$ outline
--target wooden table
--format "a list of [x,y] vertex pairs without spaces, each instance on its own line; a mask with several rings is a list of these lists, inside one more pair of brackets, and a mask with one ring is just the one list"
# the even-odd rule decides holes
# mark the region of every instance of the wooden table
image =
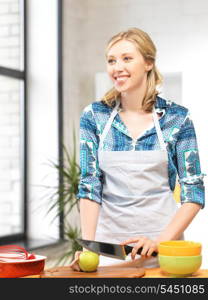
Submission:
[[[56,278],[60,277],[65,278],[78,278],[86,277],[83,273],[83,275],[79,273],[81,272],[76,272],[75,276],[73,277],[72,276],[70,269],[70,267],[64,266],[60,267],[52,268],[51,269],[45,270],[41,274],[35,275],[27,276],[27,278]],[[132,278],[132,277],[153,278],[171,278],[170,276],[163,273],[160,268],[152,268],[150,269],[145,269],[145,273],[143,276],[141,272],[140,271],[140,275],[138,271],[138,277],[135,271],[128,274],[127,275],[129,276],[120,275],[115,277]],[[188,278],[208,278],[208,270],[206,269],[201,269]],[[90,278],[94,277],[98,277],[97,276],[93,276],[92,272]],[[106,276],[102,277],[106,279]],[[111,276],[114,277],[116,276]]]
[[[172,278],[169,276],[162,272],[160,268],[155,268],[151,269],[146,269],[145,272],[145,276],[144,274],[143,278]],[[193,274],[194,275],[187,277],[190,278],[208,278],[208,270],[206,269],[199,269],[198,271]]]

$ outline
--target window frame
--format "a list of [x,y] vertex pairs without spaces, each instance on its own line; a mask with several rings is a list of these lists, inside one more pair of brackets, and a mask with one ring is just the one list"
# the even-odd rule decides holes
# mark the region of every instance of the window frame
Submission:
[[[44,247],[48,245],[48,241],[43,241],[41,245],[40,242],[35,242],[28,239],[28,184],[27,180],[28,176],[28,166],[27,161],[28,157],[27,136],[27,75],[27,0],[22,0],[23,20],[23,33],[23,41],[24,45],[22,49],[23,49],[23,70],[19,70],[11,68],[0,66],[0,75],[6,76],[10,78],[18,79],[23,81],[24,86],[22,104],[22,108],[23,116],[21,133],[22,137],[21,154],[22,159],[21,174],[22,181],[21,186],[21,191],[23,207],[23,213],[22,217],[23,229],[22,233],[7,235],[0,237],[0,245],[8,243],[18,242],[20,245],[25,246],[29,249],[33,249],[44,246]],[[62,69],[63,33],[62,34],[63,27],[62,23],[63,15],[63,0],[57,0],[57,14],[58,18],[57,23],[57,30],[58,40],[57,44],[58,82],[58,91],[57,95],[58,99],[58,108],[58,149],[59,163],[63,165],[63,151],[62,147],[63,135],[63,80],[62,76],[63,68]],[[62,212],[59,219],[59,236],[60,240],[64,240],[64,234],[63,221],[64,217]],[[61,172],[59,172],[59,183],[61,186],[63,179]],[[57,244],[57,241],[52,243]]]

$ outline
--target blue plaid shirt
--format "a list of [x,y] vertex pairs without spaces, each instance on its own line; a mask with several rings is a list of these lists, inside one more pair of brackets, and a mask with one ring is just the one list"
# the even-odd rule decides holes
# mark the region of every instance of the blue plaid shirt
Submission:
[[[173,102],[157,97],[155,105],[156,111],[161,114],[159,121],[168,152],[168,172],[170,189],[174,191],[177,175],[181,188],[181,203],[186,203],[188,202],[197,203],[204,207],[205,195],[203,180],[204,175],[201,172],[199,156],[194,126],[189,113],[188,109]],[[82,112],[80,120],[80,160],[81,174],[79,188],[77,198],[85,198],[93,200],[99,203],[102,203],[102,193],[103,175],[102,171],[99,167],[99,163],[97,154],[100,136],[112,112],[112,108],[100,101],[96,101],[87,106]],[[118,114],[117,114],[104,141],[103,148],[104,151],[128,151],[155,150],[160,149],[158,138],[154,127],[146,131],[143,135],[139,137],[135,143],[129,133],[127,128]]]

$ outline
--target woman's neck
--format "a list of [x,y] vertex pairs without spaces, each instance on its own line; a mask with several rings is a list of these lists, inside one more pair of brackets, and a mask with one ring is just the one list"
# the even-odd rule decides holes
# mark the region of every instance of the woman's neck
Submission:
[[143,112],[142,105],[143,100],[145,96],[146,90],[146,85],[145,87],[141,89],[141,87],[138,89],[134,89],[134,90],[121,93],[121,99],[122,111],[129,112]]

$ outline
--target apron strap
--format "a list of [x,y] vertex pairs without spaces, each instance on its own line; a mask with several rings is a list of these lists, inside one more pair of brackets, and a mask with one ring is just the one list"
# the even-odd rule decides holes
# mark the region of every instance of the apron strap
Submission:
[[108,121],[107,122],[103,131],[103,132],[100,137],[99,148],[99,150],[101,150],[103,146],[103,142],[109,130],[114,119],[118,112],[118,108],[120,104],[120,103],[121,102],[117,101],[116,105],[113,110]]
[[161,149],[162,150],[166,150],[166,144],[165,144],[161,128],[160,127],[159,121],[157,115],[156,110],[155,112],[155,107],[153,107],[153,118],[156,130],[160,145]]
[[[117,101],[116,105],[113,110],[108,121],[107,122],[103,131],[103,132],[100,137],[99,148],[100,151],[103,147],[103,142],[109,130],[114,119],[118,112],[118,108],[120,104],[120,101]],[[161,149],[162,150],[166,150],[166,144],[165,144],[161,128],[160,127],[160,126],[156,111],[155,112],[155,107],[153,107],[153,119],[156,130],[156,131],[159,141]]]

